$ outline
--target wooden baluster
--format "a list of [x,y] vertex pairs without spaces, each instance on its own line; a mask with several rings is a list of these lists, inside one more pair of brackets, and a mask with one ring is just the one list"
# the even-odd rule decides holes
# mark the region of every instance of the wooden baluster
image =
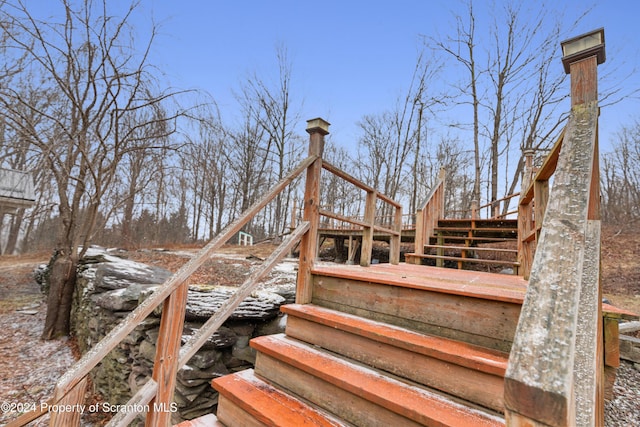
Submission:
[[424,254],[424,246],[426,241],[429,237],[428,228],[426,225],[425,213],[426,209],[421,209],[416,212],[416,224],[415,229],[414,248],[414,252],[417,256],[410,259],[413,264],[421,265],[422,259],[420,256]]
[[188,284],[185,280],[166,300],[163,305],[152,378],[158,385],[156,396],[150,403],[150,409],[147,415],[145,425],[149,427],[161,427],[170,425],[172,412],[174,407],[173,398],[178,367],[178,362],[185,317],[188,288]]
[[525,196],[531,182],[533,173],[533,162],[534,150],[528,149],[523,152],[525,160],[524,170],[522,176],[522,188],[520,200],[518,207],[518,252],[519,272],[525,279],[529,278],[533,257],[532,243],[526,240],[535,225],[532,225],[534,220],[533,216],[532,201],[523,202],[522,200]]
[[389,260],[390,264],[399,264],[400,256],[400,248],[402,228],[402,207],[396,207],[395,210],[394,220],[394,224],[393,229],[398,232],[398,235],[392,235],[390,238],[390,249]]
[[366,198],[365,207],[364,222],[369,225],[364,227],[363,232],[360,265],[364,267],[369,267],[371,260],[373,245],[373,240],[377,193],[376,191],[368,191]]

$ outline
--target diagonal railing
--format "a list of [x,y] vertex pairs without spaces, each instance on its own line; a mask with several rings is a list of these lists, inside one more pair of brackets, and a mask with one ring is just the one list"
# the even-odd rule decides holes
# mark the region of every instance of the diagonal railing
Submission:
[[[145,383],[123,407],[128,410],[116,413],[108,425],[112,427],[127,425],[139,415],[146,413],[145,426],[152,427],[169,425],[177,373],[229,317],[241,302],[253,291],[260,280],[300,242],[300,263],[296,299],[299,303],[311,297],[311,285],[305,280],[309,275],[318,251],[318,227],[320,215],[339,217],[331,212],[319,209],[320,189],[324,137],[328,132],[328,124],[321,119],[310,120],[307,130],[310,134],[309,156],[259,200],[229,225],[118,324],[99,342],[80,358],[56,383],[51,397],[31,411],[23,414],[9,423],[8,427],[22,426],[50,412],[50,425],[56,427],[79,426],[81,411],[59,412],[51,409],[63,405],[73,408],[81,406],[84,399],[89,372],[162,303],[162,312],[152,378]],[[280,193],[306,170],[304,218],[282,243],[247,279],[211,318],[181,347],[187,298],[189,277],[210,258],[212,254],[237,233]],[[324,164],[324,168],[366,190],[368,203],[367,214],[369,219],[361,224],[370,233],[381,228],[373,224],[375,213],[375,200],[380,199],[396,208],[394,229],[381,229],[393,235],[391,260],[397,262],[399,255],[401,209],[399,204],[362,183],[358,182],[348,174],[329,164]]]
[[422,260],[419,256],[424,255],[424,248],[438,223],[439,220],[444,218],[446,181],[445,176],[445,170],[441,169],[439,175],[438,181],[432,188],[424,202],[421,204],[416,213],[415,242],[414,256],[407,259],[417,264],[421,264]]
[[[150,399],[156,403],[155,407],[169,408],[173,397],[173,389],[178,368],[178,353],[184,319],[184,312],[188,287],[187,280],[217,250],[244,226],[263,208],[302,173],[317,161],[318,157],[312,155],[301,162],[298,166],[244,213],[229,225],[190,260],[117,325],[62,376],[56,384],[51,398],[31,412],[25,413],[7,425],[11,427],[22,426],[48,412],[46,408],[53,408],[59,405],[72,405],[79,404],[84,395],[87,375],[100,361],[160,305],[164,303],[153,378],[135,395],[141,401]],[[78,425],[77,412],[62,414],[52,411],[50,425],[59,426]],[[308,224],[303,224],[282,244],[288,246],[286,251],[275,251],[282,257],[297,241],[292,241],[291,237],[300,239],[302,234],[308,230]],[[147,425],[164,425],[168,422],[158,418],[166,418],[169,411],[158,411],[152,413],[153,422],[147,421]]]
[[541,229],[533,229],[539,236],[529,277],[529,283],[510,357],[505,383],[507,425],[538,425],[553,426],[598,425],[603,413],[603,364],[601,294],[599,275],[600,235],[597,121],[599,110],[596,103],[591,105],[574,107],[562,139],[562,148],[558,156],[553,186],[544,214]]

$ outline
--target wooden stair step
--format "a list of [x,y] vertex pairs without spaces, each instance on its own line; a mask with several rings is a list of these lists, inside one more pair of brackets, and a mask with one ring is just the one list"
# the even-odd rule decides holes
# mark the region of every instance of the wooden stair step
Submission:
[[477,346],[440,337],[422,334],[403,328],[310,304],[289,304],[281,307],[282,313],[319,323],[332,328],[363,336],[373,340],[444,360],[476,370],[500,376],[504,376],[507,367],[508,353],[487,349]]
[[316,404],[355,425],[380,426],[396,425],[483,426],[504,426],[504,420],[498,416],[454,401],[442,395],[386,376],[375,370],[338,357],[283,335],[271,335],[253,339],[250,344],[257,350],[256,373],[303,398]]
[[434,232],[438,233],[442,232],[461,233],[465,232],[484,233],[508,234],[517,233],[517,228],[492,228],[486,227],[480,228],[458,227],[443,227],[439,226],[434,228]]
[[281,307],[282,311],[288,315],[286,332],[287,336],[304,341],[393,374],[479,404],[500,412],[504,410],[503,394],[504,384],[503,378],[506,370],[509,354],[437,336],[426,335],[402,328],[310,304],[291,304]]
[[446,235],[441,236],[430,236],[430,240],[437,241],[438,239],[442,239],[446,242],[447,241],[470,241],[478,243],[492,243],[516,241],[516,237],[495,237],[473,236],[466,236]]
[[498,227],[502,226],[514,228],[517,227],[518,221],[517,219],[474,219],[466,218],[458,219],[452,218],[454,219],[440,219],[437,224],[451,224],[456,225],[467,224],[471,225],[472,223],[480,227],[489,225],[494,227],[498,226]]
[[217,378],[212,381],[212,385],[220,394],[220,400],[218,406],[218,418],[226,425],[231,427],[238,426],[270,426],[289,427],[308,426],[325,427],[345,425],[329,415],[274,387],[256,376],[253,369],[249,369],[237,373]]
[[405,257],[416,257],[430,259],[438,259],[454,261],[470,262],[474,262],[491,264],[495,264],[515,266],[519,266],[519,262],[515,261],[503,260],[497,260],[481,258],[473,258],[457,256],[438,255],[424,254],[417,254],[413,253],[411,254],[405,254]]
[[402,263],[398,265],[380,264],[369,267],[315,263],[313,270],[313,304],[428,334],[441,336],[507,352],[514,336],[526,290],[527,283],[521,276],[456,269],[451,269]]
[[429,291],[466,296],[487,300],[502,301],[522,304],[527,290],[527,281],[520,276],[474,271],[444,269],[431,266],[423,266],[401,263],[397,265],[383,263],[368,267],[363,267],[356,265],[341,265],[337,267],[333,264],[319,262],[314,265],[312,273],[317,281],[324,277],[331,277],[369,283],[376,283],[386,286],[411,288],[419,290]]
[[224,424],[221,423],[214,414],[209,414],[190,420],[184,421],[174,426],[175,427],[224,427]]
[[425,248],[436,249],[458,250],[462,251],[463,250],[483,252],[496,252],[505,253],[516,254],[518,253],[517,249],[496,248],[484,247],[459,246],[451,245],[435,245],[429,244],[424,246]]

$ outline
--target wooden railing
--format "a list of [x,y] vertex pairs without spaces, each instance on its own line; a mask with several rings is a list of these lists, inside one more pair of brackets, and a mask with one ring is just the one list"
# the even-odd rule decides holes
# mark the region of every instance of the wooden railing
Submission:
[[424,246],[433,232],[438,223],[438,220],[444,218],[445,196],[446,181],[445,176],[445,170],[441,168],[438,181],[431,190],[426,199],[420,206],[416,213],[415,247],[414,252],[415,256],[408,259],[419,265],[422,261],[419,255],[424,255]]
[[[525,249],[524,260],[528,262],[527,244],[537,241],[537,248],[530,269],[528,288],[511,352],[505,380],[505,399],[507,426],[548,426],[603,425],[603,353],[601,295],[599,276],[600,250],[599,179],[597,125],[599,110],[596,102],[586,104],[574,106],[567,126],[550,155],[522,193],[520,205],[521,215],[526,222],[524,234],[521,239]],[[555,169],[553,188],[548,197],[548,181]]]
[[[152,376],[124,406],[126,411],[116,413],[107,426],[125,426],[140,414],[146,414],[145,426],[153,427],[169,425],[177,373],[255,288],[257,284],[300,241],[300,263],[296,301],[300,303],[311,298],[311,287],[307,280],[316,257],[319,217],[323,215],[341,219],[339,215],[318,209],[320,174],[323,166],[322,155],[325,131],[317,126],[306,129],[310,134],[309,156],[258,201],[228,226],[115,327],[64,374],[56,384],[52,396],[33,411],[24,413],[7,425],[11,427],[23,426],[49,412],[51,426],[78,426],[80,422],[80,411],[63,412],[54,411],[61,405],[79,408],[83,401],[89,372],[113,349],[162,303],[162,314]],[[181,347],[188,288],[188,279],[217,250],[244,226],[262,209],[298,177],[305,170],[307,177],[303,220],[291,232],[278,248],[258,267],[214,315]],[[398,262],[401,220],[400,205],[330,165],[325,163],[324,167],[367,191],[366,220],[360,223],[368,236],[375,230],[387,232],[392,235],[392,246],[397,253],[392,259]],[[376,226],[370,221],[375,215],[375,199],[381,199],[395,207],[397,219],[393,229]],[[364,241],[371,242],[369,237]]]
[[500,219],[508,217],[510,215],[519,213],[517,207],[516,209],[509,211],[505,209],[509,206],[508,203],[512,199],[520,195],[520,193],[515,193],[477,207],[477,203],[472,202],[472,219],[480,219],[482,216],[482,211],[486,210],[485,218],[490,219]]
[[[88,374],[98,363],[161,304],[163,304],[159,335],[152,377],[127,404],[127,408],[149,409],[146,418],[146,426],[164,426],[169,424],[170,411],[164,409],[171,407],[177,372],[255,287],[258,280],[268,273],[270,268],[283,258],[309,229],[309,222],[302,223],[236,292],[219,312],[206,323],[193,339],[180,349],[188,287],[187,280],[217,250],[235,234],[299,175],[318,160],[316,156],[310,156],[260,200],[229,225],[151,295],[116,326],[61,377],[55,386],[52,397],[34,411],[23,414],[7,426],[22,426],[46,413],[48,408],[55,408],[61,405],[80,405],[83,401]],[[79,426],[79,415],[77,411],[62,413],[51,410],[50,426]],[[135,411],[128,411],[116,415],[108,425],[113,426],[126,425],[139,414]]]
[[[400,204],[333,165],[323,161],[323,168],[366,192],[364,215],[362,219],[344,216],[319,208],[319,214],[324,217],[331,218],[363,230],[360,264],[362,266],[370,266],[371,258],[374,237],[374,233],[388,234],[390,238],[389,260],[390,264],[398,264],[400,256],[400,246],[402,226],[402,208]],[[390,216],[376,215],[376,207],[378,199],[389,205],[394,213]]]
[[518,260],[520,264],[520,273],[525,279],[529,278],[532,265],[549,198],[549,182],[556,170],[560,152],[566,132],[565,128],[539,168],[533,168],[533,151],[525,151],[525,167],[522,183],[522,190],[518,207]]

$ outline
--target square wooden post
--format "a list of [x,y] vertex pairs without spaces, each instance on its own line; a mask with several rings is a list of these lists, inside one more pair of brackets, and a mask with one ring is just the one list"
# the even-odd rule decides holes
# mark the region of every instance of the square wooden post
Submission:
[[164,301],[157,344],[152,378],[158,385],[156,396],[150,403],[150,409],[146,416],[145,427],[165,427],[170,425],[172,412],[175,408],[173,401],[181,342],[184,324],[188,291],[188,283],[184,282]]
[[296,292],[296,303],[301,304],[311,303],[312,297],[311,270],[317,257],[318,247],[318,235],[320,200],[320,184],[322,168],[322,158],[324,147],[324,138],[328,133],[329,123],[320,118],[307,121],[308,125],[306,131],[310,134],[309,151],[309,156],[317,156],[316,160],[311,164],[307,170],[303,205],[304,207],[303,220],[310,223],[310,230],[302,236],[300,247],[299,267]]
[[366,196],[364,217],[364,221],[367,225],[363,230],[362,244],[360,261],[360,265],[367,268],[371,263],[373,244],[375,218],[377,194],[377,191],[368,191]]

